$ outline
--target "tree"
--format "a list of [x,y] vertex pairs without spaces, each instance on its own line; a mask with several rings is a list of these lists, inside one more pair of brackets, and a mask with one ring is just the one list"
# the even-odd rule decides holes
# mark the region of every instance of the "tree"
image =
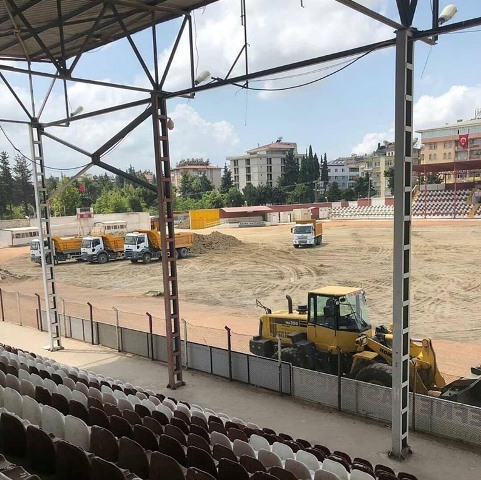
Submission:
[[[66,187],[59,193],[53,197],[51,204],[51,210],[53,214],[58,216],[63,215],[75,215],[77,207],[80,207],[81,203],[81,194],[79,190],[77,182],[74,182],[73,184]],[[64,177],[58,182],[57,189],[63,188],[70,180],[68,177]]]
[[209,192],[202,195],[202,202],[203,208],[221,208],[225,206],[224,203],[224,198],[218,190],[213,190]]
[[244,197],[240,191],[237,188],[234,187],[230,188],[228,192],[224,194],[224,200],[225,206],[230,207],[239,207],[244,205]]
[[293,151],[290,151],[286,154],[284,166],[284,170],[283,174],[279,177],[278,184],[280,187],[284,187],[288,190],[293,190],[299,179],[299,167],[298,160],[294,156]]
[[214,184],[209,180],[205,174],[202,174],[193,180],[193,188],[194,198],[200,199],[204,193],[207,193],[214,190]]
[[328,169],[327,156],[325,152],[324,157],[322,163],[320,178],[321,183],[322,182],[324,190],[324,195],[326,194],[327,186],[329,182],[329,173]]
[[394,194],[394,167],[390,167],[390,168],[384,171],[384,178],[388,178],[388,187],[390,190],[391,194]]
[[14,176],[13,174],[14,182],[13,199],[15,204],[21,205],[25,216],[29,216],[29,206],[35,205],[34,188],[32,182],[32,175],[29,164],[26,158],[20,155],[16,155],[14,159],[15,163],[13,168]]
[[243,194],[245,201],[249,207],[250,206],[257,205],[258,203],[258,193],[256,187],[249,183],[246,186],[243,190]]
[[95,212],[102,213],[124,213],[129,211],[129,203],[127,197],[123,194],[122,190],[117,187],[103,190],[102,194],[99,196],[93,207]]
[[14,184],[14,179],[13,179],[9,161],[9,155],[5,152],[1,152],[0,155],[0,217],[4,217],[8,211],[12,213],[13,194]]
[[343,196],[343,193],[339,187],[338,182],[334,182],[329,185],[329,187],[327,190],[326,195],[328,202],[335,202],[341,200]]
[[376,195],[377,191],[373,188],[369,173],[367,173],[363,176],[359,176],[357,179],[353,188],[356,194],[357,198],[363,198],[372,197]]
[[308,203],[313,202],[314,198],[314,191],[309,185],[303,184],[298,184],[288,195],[288,202],[292,204],[295,203]]
[[356,200],[356,195],[355,191],[351,188],[349,187],[342,192],[342,198],[347,201],[351,201]]
[[180,192],[179,192],[181,196],[189,198],[192,198],[194,193],[193,186],[194,178],[190,173],[186,172],[182,172],[181,176],[180,187]]
[[231,171],[228,169],[227,164],[225,164],[221,181],[220,192],[222,193],[226,193],[234,186],[233,184]]

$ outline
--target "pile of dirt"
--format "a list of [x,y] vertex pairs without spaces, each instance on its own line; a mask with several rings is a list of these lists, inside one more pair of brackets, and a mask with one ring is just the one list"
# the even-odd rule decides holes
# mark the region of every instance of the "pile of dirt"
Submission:
[[215,231],[208,235],[204,235],[194,234],[193,244],[190,250],[193,254],[200,254],[212,251],[225,251],[240,245],[243,243],[240,240],[230,235],[223,234]]
[[182,221],[177,225],[177,228],[184,229],[190,229],[190,223],[189,219],[186,219]]
[[5,282],[13,280],[20,280],[27,277],[21,275],[17,275],[12,273],[7,270],[3,269],[0,268],[0,282]]

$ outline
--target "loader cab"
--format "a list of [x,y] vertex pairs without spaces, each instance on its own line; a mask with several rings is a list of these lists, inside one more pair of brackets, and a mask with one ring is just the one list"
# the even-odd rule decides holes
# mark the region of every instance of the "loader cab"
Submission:
[[326,351],[333,351],[338,347],[345,352],[353,352],[357,350],[356,338],[362,333],[372,335],[372,329],[368,319],[367,303],[363,290],[347,287],[324,287],[308,293],[308,339],[314,342],[319,350]]

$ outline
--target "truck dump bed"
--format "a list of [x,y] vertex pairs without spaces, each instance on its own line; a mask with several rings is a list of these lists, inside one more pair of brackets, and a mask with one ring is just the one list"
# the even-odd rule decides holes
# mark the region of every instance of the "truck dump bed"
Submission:
[[[193,243],[193,234],[188,232],[182,232],[178,233],[175,233],[175,248],[190,248]],[[160,232],[157,230],[139,230],[139,233],[143,233],[147,234],[150,245],[155,249],[160,250],[161,248],[161,241]]]
[[124,250],[124,236],[119,236],[105,235],[107,236],[102,236],[106,249],[110,250],[114,252],[123,252]]
[[82,238],[80,237],[53,237],[52,239],[54,243],[56,251],[60,253],[68,254],[69,253],[80,252],[81,248]]

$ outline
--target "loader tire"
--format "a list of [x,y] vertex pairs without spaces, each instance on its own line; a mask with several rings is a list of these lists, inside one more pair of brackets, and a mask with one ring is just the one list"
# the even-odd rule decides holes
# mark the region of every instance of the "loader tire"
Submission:
[[[297,349],[293,348],[285,348],[281,350],[281,361],[289,363],[296,367],[306,368],[304,364],[305,363],[300,353]],[[276,352],[273,357],[278,361],[278,353]]]
[[392,368],[390,365],[383,363],[370,363],[361,369],[357,374],[355,378],[357,380],[369,383],[371,383],[388,387],[392,387]]

